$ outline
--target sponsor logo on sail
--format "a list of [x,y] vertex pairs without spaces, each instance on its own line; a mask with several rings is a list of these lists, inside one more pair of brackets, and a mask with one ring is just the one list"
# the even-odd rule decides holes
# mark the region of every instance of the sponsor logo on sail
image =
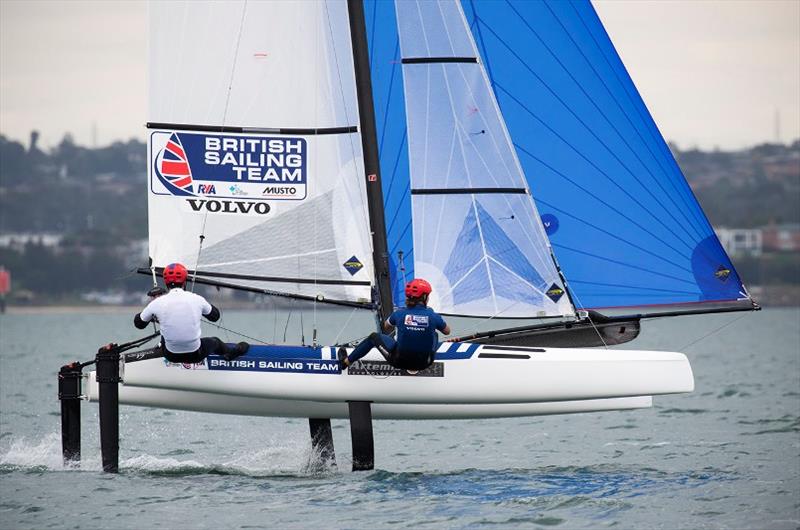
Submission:
[[730,269],[722,265],[721,264],[715,273],[715,277],[719,280],[724,283],[729,279],[731,273]]
[[[246,215],[263,215],[269,211],[269,206],[254,206],[269,200],[304,200],[307,195],[307,141],[303,138],[168,131],[154,131],[150,138],[151,194],[186,198],[185,204],[193,211]],[[214,196],[220,201],[198,202],[201,197]],[[250,197],[252,200],[242,201],[242,197]],[[191,196],[199,199],[195,201],[188,201]]]
[[238,196],[245,196],[249,195],[248,193],[241,189],[238,185],[234,184],[229,187],[229,191],[231,195]]
[[547,213],[541,216],[541,221],[547,235],[550,236],[556,233],[559,227],[559,220],[555,215]]
[[563,289],[554,283],[550,287],[545,294],[556,304],[565,293]]
[[240,214],[253,214],[266,215],[270,210],[269,204],[264,202],[205,199],[185,199],[192,211],[199,212],[219,213]]
[[165,188],[175,195],[191,195],[193,179],[191,171],[184,148],[178,135],[174,133],[167,137],[167,139],[155,162],[156,164],[154,168],[156,174]]
[[363,267],[363,263],[360,262],[356,256],[353,256],[347,260],[343,265],[344,267],[352,276],[359,272]]

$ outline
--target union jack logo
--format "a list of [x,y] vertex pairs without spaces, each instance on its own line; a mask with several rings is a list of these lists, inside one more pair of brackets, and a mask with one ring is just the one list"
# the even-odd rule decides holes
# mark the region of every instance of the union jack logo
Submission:
[[179,138],[177,134],[173,133],[167,143],[164,150],[160,165],[161,173],[166,180],[176,187],[186,191],[191,192],[192,177],[187,158]]

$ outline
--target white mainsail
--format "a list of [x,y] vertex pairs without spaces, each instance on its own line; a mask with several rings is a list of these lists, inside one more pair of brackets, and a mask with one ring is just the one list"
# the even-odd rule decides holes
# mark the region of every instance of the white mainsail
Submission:
[[149,184],[150,255],[156,267],[180,260],[190,268],[223,278],[226,283],[318,297],[355,301],[369,299],[373,270],[364,185],[351,48],[346,7],[343,1],[322,2],[163,2],[150,5]]

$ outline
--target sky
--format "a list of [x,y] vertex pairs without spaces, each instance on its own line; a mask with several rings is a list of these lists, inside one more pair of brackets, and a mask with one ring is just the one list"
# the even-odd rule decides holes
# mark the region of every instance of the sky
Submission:
[[[800,137],[800,0],[597,0],[593,4],[664,136],[682,147],[738,149],[765,142],[788,142]],[[99,146],[131,138],[145,139],[146,89],[147,6],[142,1],[34,1],[0,0],[0,134],[27,144],[31,129],[41,131],[40,147],[56,146],[68,131],[80,145]]]

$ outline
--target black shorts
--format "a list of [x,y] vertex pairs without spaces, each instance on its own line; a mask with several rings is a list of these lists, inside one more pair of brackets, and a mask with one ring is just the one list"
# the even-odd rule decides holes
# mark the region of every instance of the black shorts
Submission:
[[225,349],[225,345],[219,338],[213,337],[205,337],[200,339],[201,343],[200,348],[194,352],[180,353],[173,353],[168,351],[165,346],[163,339],[161,345],[164,356],[169,362],[183,364],[193,364],[202,362],[209,354],[224,354]]

